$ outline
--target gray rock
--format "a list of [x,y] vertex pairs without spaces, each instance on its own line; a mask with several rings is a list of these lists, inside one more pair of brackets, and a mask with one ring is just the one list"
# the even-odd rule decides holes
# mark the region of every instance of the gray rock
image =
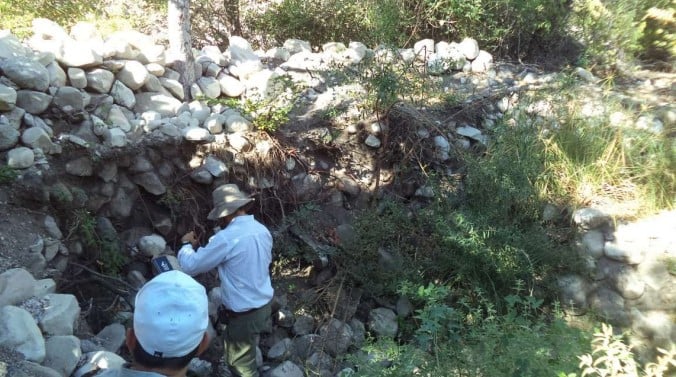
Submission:
[[49,86],[49,73],[45,66],[34,60],[22,57],[6,59],[4,60],[0,60],[0,67],[5,75],[21,89],[27,89],[41,92],[46,91]]
[[45,342],[39,329],[30,313],[24,309],[9,305],[0,308],[0,346],[12,349],[24,355],[26,360],[33,361],[40,363],[44,360],[46,352],[45,347]]
[[559,290],[559,299],[564,309],[569,312],[575,315],[585,314],[589,307],[587,300],[587,296],[590,290],[589,283],[583,278],[577,275],[566,275],[558,278],[557,282]]
[[597,80],[592,73],[581,67],[576,67],[575,70],[575,74],[582,79],[588,82],[592,83],[596,81]]
[[483,73],[489,71],[493,66],[493,56],[489,53],[483,50],[481,50],[478,55],[471,63],[471,71],[474,73]]
[[36,281],[32,275],[26,270],[22,268],[13,268],[15,269],[10,269],[0,274],[0,307],[7,305],[14,305],[18,304],[32,296],[34,287]]
[[109,204],[110,206],[110,215],[115,218],[122,219],[127,218],[131,213],[134,204],[134,200],[128,193],[125,189],[120,187],[116,192]]
[[190,178],[194,181],[198,183],[206,185],[210,185],[214,181],[214,177],[203,167],[201,167],[197,169],[190,173]]
[[20,107],[30,114],[41,114],[48,108],[52,101],[52,96],[48,94],[36,91],[26,90],[18,90],[17,93],[16,105]]
[[196,81],[197,83],[204,94],[207,98],[212,98],[214,99],[220,97],[221,93],[221,86],[219,82],[213,77],[202,77]]
[[127,140],[125,132],[121,128],[117,128],[107,129],[103,136],[104,141],[104,145],[111,147],[125,147],[127,144]]
[[315,321],[313,317],[308,315],[300,315],[295,318],[292,329],[294,335],[300,336],[310,334],[314,331]]
[[328,322],[319,328],[319,335],[324,339],[325,351],[330,355],[336,357],[345,353],[352,344],[353,336],[354,335],[352,330],[348,324],[332,317]]
[[218,178],[223,177],[228,175],[229,170],[227,165],[222,161],[212,156],[208,156],[204,162],[204,167],[213,177]]
[[46,352],[46,356],[44,360],[43,365],[57,371],[63,376],[70,376],[75,369],[81,356],[80,341],[77,337],[70,335],[65,336],[52,336],[45,341]]
[[600,288],[591,293],[588,299],[590,306],[595,312],[614,326],[627,326],[630,322],[629,314],[624,310],[625,302],[622,296],[615,291],[607,288]]
[[249,120],[240,115],[235,113],[235,114],[226,115],[225,120],[225,128],[226,132],[231,133],[238,133],[250,131],[253,129],[253,126]]
[[39,325],[43,332],[48,335],[72,335],[75,325],[80,313],[80,308],[75,296],[68,294],[49,294],[44,297],[50,301],[43,316],[39,321]]
[[101,330],[95,337],[95,341],[99,344],[106,350],[112,352],[117,352],[124,343],[126,334],[126,330],[124,326],[118,323],[112,323]]
[[318,350],[322,347],[322,339],[319,335],[315,334],[308,334],[293,339],[294,347],[297,356],[301,358],[301,359],[305,359]]
[[34,152],[30,148],[24,147],[19,147],[12,149],[7,152],[7,166],[14,169],[24,169],[33,166],[35,161],[35,157]]
[[163,92],[166,96],[166,94],[171,95],[162,85],[159,78],[152,74],[148,76],[143,88],[143,91],[156,92]]
[[212,134],[219,134],[223,132],[223,127],[226,118],[220,114],[212,114],[203,122],[203,127],[208,130]]
[[306,361],[305,365],[311,370],[321,376],[333,376],[331,371],[335,362],[332,357],[328,354],[321,351],[317,351],[310,356]]
[[82,95],[79,89],[72,87],[66,86],[62,86],[57,90],[53,100],[53,104],[57,107],[63,111],[67,113],[71,113],[74,111],[82,111],[84,108],[84,103]]
[[626,299],[631,300],[640,298],[645,291],[646,286],[640,275],[635,270],[628,266],[623,266],[612,278],[616,290]]
[[98,93],[105,94],[109,93],[115,78],[114,74],[107,70],[98,68],[88,71],[85,76],[87,83],[86,89],[87,88],[94,91]]
[[134,91],[140,89],[145,83],[147,79],[149,74],[147,70],[143,64],[137,61],[129,60],[125,62],[124,66],[116,75],[117,80],[121,81],[125,86]]
[[21,128],[21,123],[23,118],[26,113],[24,109],[18,107],[14,107],[13,109],[8,112],[4,112],[3,115],[9,123],[9,125],[18,130]]
[[588,255],[596,259],[600,258],[604,253],[604,247],[605,241],[603,233],[599,230],[592,229],[584,233],[581,241],[586,255]]
[[307,41],[296,39],[287,39],[283,44],[283,48],[287,50],[291,54],[295,54],[301,52],[312,52],[311,44]]
[[434,52],[435,48],[435,44],[433,39],[425,39],[418,41],[414,44],[413,48],[413,52],[415,53],[417,60],[422,61],[427,61],[431,57]]
[[42,279],[36,282],[34,286],[33,296],[38,298],[42,298],[48,294],[56,292],[56,282],[52,279],[48,278],[46,279]]
[[593,229],[598,228],[607,224],[610,220],[608,215],[597,209],[591,208],[583,208],[576,210],[573,214],[573,221],[575,224],[583,229]]
[[67,85],[67,77],[66,72],[62,69],[58,63],[52,62],[46,66],[49,73],[50,86],[59,87]]
[[18,130],[17,130],[8,123],[0,123],[0,151],[4,151],[13,148],[17,143],[19,139],[20,134]]
[[374,332],[377,336],[394,338],[398,331],[398,324],[396,319],[397,317],[395,313],[390,309],[381,307],[374,309],[369,312],[369,319],[368,326],[370,330]]
[[226,74],[223,74],[218,77],[218,82],[220,86],[221,93],[226,96],[231,97],[238,97],[242,95],[245,91],[246,87],[241,81],[236,78]]
[[0,84],[0,111],[7,111],[11,110],[15,107],[17,98],[17,93],[15,89],[4,85]]
[[270,377],[304,377],[305,375],[300,367],[291,361],[286,360],[282,363],[271,370],[268,375]]
[[605,256],[611,259],[633,265],[641,263],[645,258],[645,253],[641,245],[631,242],[631,240],[617,240],[613,242],[605,242],[604,248]]
[[112,105],[106,121],[115,128],[119,128],[122,132],[127,132],[131,131],[132,127],[130,121],[124,113],[125,110],[117,105]]
[[285,308],[280,308],[275,314],[275,319],[277,324],[281,327],[288,328],[292,327],[295,321],[295,318],[293,314],[289,309]]
[[53,144],[49,135],[43,128],[39,127],[31,127],[24,130],[21,136],[21,140],[23,144],[33,149],[38,148],[45,150],[50,150]]
[[85,71],[83,69],[70,67],[67,71],[67,75],[71,86],[79,89],[83,89],[87,87],[87,79]]
[[284,360],[290,358],[294,353],[294,349],[293,342],[290,338],[285,338],[280,341],[274,344],[268,351],[267,355],[268,359],[275,361],[279,361]]
[[71,175],[84,177],[87,176],[92,176],[94,171],[93,164],[90,158],[84,156],[73,160],[66,163],[66,172]]
[[133,109],[137,113],[142,113],[148,111],[154,111],[165,117],[175,116],[181,104],[177,99],[158,92],[145,92],[136,94],[136,104]]
[[28,48],[24,46],[18,38],[12,34],[8,32],[3,32],[0,36],[0,60],[4,59],[15,58],[24,58],[28,56],[32,55],[32,51]]
[[371,135],[368,135],[365,141],[365,144],[370,147],[373,148],[378,148],[381,146],[381,142],[379,138],[375,136],[370,134]]
[[357,348],[361,347],[364,343],[366,339],[366,332],[365,325],[359,320],[353,317],[349,322],[350,327],[353,331],[353,343]]
[[119,80],[115,80],[112,86],[110,94],[113,98],[115,103],[121,106],[123,106],[129,109],[133,109],[136,103],[136,99],[132,90]]
[[185,99],[185,94],[184,89],[181,83],[176,79],[172,79],[164,77],[160,77],[159,80],[162,86],[170,93],[175,97],[181,100]]
[[63,375],[55,370],[45,366],[33,362],[27,361],[22,361],[17,368],[21,371],[25,371],[27,377],[63,377]]
[[45,217],[44,223],[45,229],[50,236],[58,240],[63,238],[63,235],[61,231],[58,226],[54,217],[48,215],[48,216]]
[[45,260],[48,262],[52,261],[57,254],[59,250],[60,242],[57,240],[50,238],[46,238],[45,241],[45,247],[44,252]]
[[467,59],[472,60],[476,59],[479,55],[480,51],[479,46],[477,41],[472,38],[465,38],[458,44],[458,48]]
[[132,177],[132,181],[136,184],[140,186],[148,192],[155,195],[163,195],[166,191],[166,186],[162,182],[158,175],[154,172],[147,172],[145,173],[137,174]]

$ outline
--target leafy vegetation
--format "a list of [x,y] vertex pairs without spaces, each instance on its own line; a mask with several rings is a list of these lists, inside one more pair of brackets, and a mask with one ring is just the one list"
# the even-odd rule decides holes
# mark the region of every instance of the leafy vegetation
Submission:
[[[659,377],[665,376],[669,373],[670,369],[676,368],[676,345],[672,344],[670,350],[658,348],[659,355],[654,362],[647,363],[644,368],[641,368],[635,359],[630,346],[628,346],[622,337],[614,334],[612,326],[603,324],[600,330],[595,331],[592,343],[593,351],[584,355],[579,357],[582,371],[581,376],[597,376],[601,377],[610,376],[626,376]],[[573,374],[562,377],[577,376]]]
[[505,298],[506,314],[499,314],[491,300],[487,299],[480,289],[472,289],[472,295],[449,301],[452,292],[446,286],[429,284],[424,287],[405,287],[401,290],[420,307],[412,318],[404,320],[406,325],[413,325],[412,341],[401,344],[386,338],[372,342],[364,349],[369,353],[365,359],[356,358],[355,362],[359,367],[358,376],[409,376],[413,374],[436,376],[477,376],[488,375],[511,376],[554,376],[560,373],[564,375],[577,369],[577,355],[588,348],[588,340],[584,333],[566,325],[558,313],[547,315],[541,311],[541,301],[518,290]]
[[84,209],[77,209],[72,211],[69,221],[70,232],[67,238],[73,235],[77,235],[85,248],[87,257],[104,273],[115,276],[119,275],[128,260],[123,251],[117,238],[100,232],[97,227],[97,220],[90,212]]
[[18,177],[18,173],[16,170],[4,165],[0,167],[0,184],[8,184],[14,181]]

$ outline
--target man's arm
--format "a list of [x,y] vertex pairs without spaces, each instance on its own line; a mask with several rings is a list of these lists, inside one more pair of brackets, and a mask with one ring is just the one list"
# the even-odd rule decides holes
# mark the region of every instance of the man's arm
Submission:
[[224,261],[227,250],[227,245],[226,240],[214,235],[209,241],[207,245],[203,247],[199,247],[195,250],[191,242],[187,242],[178,250],[177,258],[182,270],[186,273],[192,276],[205,272],[217,266]]

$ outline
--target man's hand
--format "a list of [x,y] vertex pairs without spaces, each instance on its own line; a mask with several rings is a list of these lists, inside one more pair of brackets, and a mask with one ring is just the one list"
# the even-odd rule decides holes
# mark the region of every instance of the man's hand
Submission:
[[196,247],[197,243],[197,239],[194,231],[191,231],[187,233],[181,238],[181,242],[182,244],[189,243],[194,247],[192,248]]

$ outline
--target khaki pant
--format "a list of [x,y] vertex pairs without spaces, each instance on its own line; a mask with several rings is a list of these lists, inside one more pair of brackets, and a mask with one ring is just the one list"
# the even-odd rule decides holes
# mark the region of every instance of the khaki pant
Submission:
[[271,332],[272,328],[271,313],[271,304],[269,303],[262,307],[247,314],[231,316],[228,318],[224,336],[225,355],[226,361],[232,372],[242,377],[259,377],[256,361],[256,350],[259,337],[261,333]]

